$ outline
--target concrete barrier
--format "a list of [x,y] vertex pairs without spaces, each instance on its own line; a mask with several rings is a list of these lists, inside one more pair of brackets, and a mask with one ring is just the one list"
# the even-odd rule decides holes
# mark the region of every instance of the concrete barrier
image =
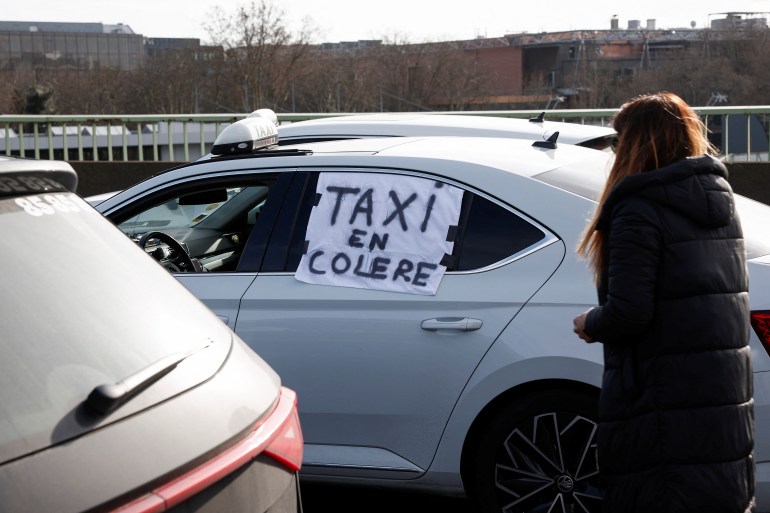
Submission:
[[[79,175],[78,192],[82,197],[124,189],[131,185],[160,172],[182,164],[184,162],[107,162],[73,161],[72,165]],[[741,163],[728,163],[729,181],[735,192],[764,203],[770,204],[770,162],[743,162]]]
[[164,161],[137,162],[133,161],[125,162],[71,161],[70,163],[77,173],[79,178],[77,190],[78,194],[83,197],[125,189],[130,186],[147,178],[183,163]]
[[766,162],[740,162],[726,164],[729,172],[728,180],[736,193],[737,193],[763,203],[770,205],[770,163]]

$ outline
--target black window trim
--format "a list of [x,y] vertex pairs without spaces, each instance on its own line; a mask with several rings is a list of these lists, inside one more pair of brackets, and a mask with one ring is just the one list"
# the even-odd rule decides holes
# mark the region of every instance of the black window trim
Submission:
[[269,273],[286,272],[267,270],[273,267],[284,269],[290,256],[291,244],[293,239],[302,198],[304,197],[310,174],[298,170],[294,175],[282,202],[281,207],[273,224],[273,233],[266,247],[259,273]]

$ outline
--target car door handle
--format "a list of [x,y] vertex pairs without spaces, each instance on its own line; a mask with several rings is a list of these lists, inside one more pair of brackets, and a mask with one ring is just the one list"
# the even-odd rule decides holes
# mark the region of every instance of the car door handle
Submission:
[[474,331],[480,329],[482,325],[482,321],[478,319],[454,317],[441,317],[431,319],[423,320],[421,324],[421,328],[428,331],[447,330],[470,331]]
[[229,317],[217,314],[217,317],[223,322],[227,325],[229,325]]

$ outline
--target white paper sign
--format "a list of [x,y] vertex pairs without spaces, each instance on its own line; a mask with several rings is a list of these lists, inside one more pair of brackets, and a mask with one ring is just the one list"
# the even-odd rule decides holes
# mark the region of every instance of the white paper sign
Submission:
[[315,205],[311,213],[306,234],[307,249],[301,260],[295,278],[307,283],[372,289],[434,296],[446,270],[441,259],[453,253],[454,235],[459,219],[463,193],[462,189],[428,179],[401,175],[362,173],[320,173]]

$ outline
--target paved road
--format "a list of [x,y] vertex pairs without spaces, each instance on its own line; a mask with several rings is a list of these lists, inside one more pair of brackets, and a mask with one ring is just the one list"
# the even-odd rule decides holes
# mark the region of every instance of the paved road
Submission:
[[325,513],[329,512],[340,513],[395,513],[431,513],[435,512],[448,513],[473,513],[474,509],[469,501],[464,499],[440,497],[418,493],[398,492],[390,490],[375,489],[334,485],[324,485],[303,483],[302,488],[303,513]]

